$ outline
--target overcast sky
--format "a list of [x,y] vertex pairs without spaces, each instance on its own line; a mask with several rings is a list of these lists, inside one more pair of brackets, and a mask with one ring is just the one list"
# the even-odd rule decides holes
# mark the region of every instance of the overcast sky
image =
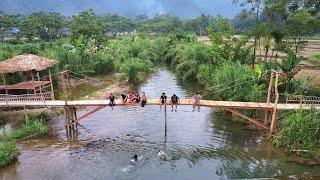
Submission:
[[0,10],[9,13],[28,13],[40,11],[56,11],[68,16],[76,14],[80,11],[92,8],[98,13],[105,13],[109,12],[118,14],[129,17],[134,17],[141,14],[146,14],[150,16],[161,13],[167,13],[179,16],[182,18],[188,18],[197,16],[203,13],[213,15],[220,14],[230,18],[239,12],[240,7],[232,4],[232,0],[0,0]]

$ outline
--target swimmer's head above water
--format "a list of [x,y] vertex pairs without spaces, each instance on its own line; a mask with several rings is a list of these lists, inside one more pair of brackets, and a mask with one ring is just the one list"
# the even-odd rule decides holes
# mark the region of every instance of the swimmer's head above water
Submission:
[[164,151],[161,149],[160,150],[158,154],[159,157],[165,155]]
[[138,161],[138,157],[136,153],[131,159],[131,161]]

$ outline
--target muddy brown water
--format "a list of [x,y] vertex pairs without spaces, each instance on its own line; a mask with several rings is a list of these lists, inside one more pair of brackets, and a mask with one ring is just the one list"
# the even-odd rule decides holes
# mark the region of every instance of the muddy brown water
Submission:
[[[82,122],[77,139],[71,140],[66,137],[62,115],[51,122],[52,129],[56,132],[45,138],[22,142],[19,146],[21,152],[16,163],[0,170],[0,179],[75,179],[80,180],[97,179],[218,179],[261,178],[291,178],[303,176],[320,176],[320,166],[314,166],[310,167],[301,165],[286,158],[282,152],[276,149],[270,144],[265,142],[265,138],[262,132],[249,130],[241,124],[231,121],[229,116],[215,113],[211,108],[201,108],[201,112],[192,112],[191,106],[178,106],[178,112],[171,112],[171,107],[167,107],[167,131],[165,131],[165,113],[156,106],[147,106],[143,108],[138,106],[116,107],[114,111],[106,108],[94,114]],[[157,98],[163,90],[169,95],[175,93],[181,98],[188,98],[197,89],[196,85],[184,85],[179,83],[175,75],[166,69],[160,69],[145,83],[140,86],[140,91],[146,91],[149,97]],[[157,157],[157,152],[162,148],[168,156],[167,160],[162,160]],[[135,163],[129,160],[135,154],[143,156],[141,160]],[[86,110],[79,112],[83,114]]]

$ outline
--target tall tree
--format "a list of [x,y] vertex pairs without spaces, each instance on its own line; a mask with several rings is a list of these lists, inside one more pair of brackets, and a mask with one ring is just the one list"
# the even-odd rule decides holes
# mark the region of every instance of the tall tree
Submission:
[[262,11],[263,5],[264,0],[233,0],[234,3],[240,3],[240,5],[244,7],[248,7],[249,4],[250,9],[249,9],[252,14],[253,14],[255,18],[254,33],[254,40],[253,50],[252,65],[253,69],[255,65],[256,55],[256,51],[258,36],[258,32],[260,20],[260,15]]
[[81,12],[78,16],[73,16],[72,20],[71,21],[71,25],[72,37],[75,38],[80,37],[78,36],[82,35],[86,38],[93,38],[99,40],[103,38],[104,34],[103,32],[104,32],[102,24],[98,17],[93,11],[92,9],[90,10]]

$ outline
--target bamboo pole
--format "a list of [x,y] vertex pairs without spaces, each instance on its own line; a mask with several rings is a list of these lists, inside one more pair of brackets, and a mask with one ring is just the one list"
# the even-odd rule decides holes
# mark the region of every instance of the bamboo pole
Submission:
[[[41,82],[39,81],[41,81],[39,72],[37,72],[37,79],[39,83]],[[41,95],[42,93],[42,85],[40,84],[39,89]]]
[[5,74],[2,74],[3,78],[3,81],[5,89],[6,98],[5,99],[6,103],[8,103],[8,90],[6,80]]
[[52,80],[52,76],[50,68],[49,69],[49,77],[51,88],[51,99],[54,100],[55,100],[54,93],[53,84]]
[[31,70],[32,83],[34,92],[34,94],[36,94],[35,85],[35,79],[33,70]]
[[[267,103],[270,104],[271,91],[272,87],[273,77],[273,71],[271,71],[271,73],[269,83],[267,98]],[[265,110],[265,117],[264,124],[267,125],[268,123],[269,111],[267,110]]]
[[273,133],[276,126],[276,120],[277,106],[279,98],[278,89],[278,73],[276,73],[275,88],[275,101],[272,114],[272,119],[270,127],[270,131],[271,135]]
[[65,82],[64,73],[61,73],[61,79],[63,92],[65,93]]
[[66,78],[67,76],[68,88],[68,89],[71,94],[71,85],[69,76],[67,74]]

